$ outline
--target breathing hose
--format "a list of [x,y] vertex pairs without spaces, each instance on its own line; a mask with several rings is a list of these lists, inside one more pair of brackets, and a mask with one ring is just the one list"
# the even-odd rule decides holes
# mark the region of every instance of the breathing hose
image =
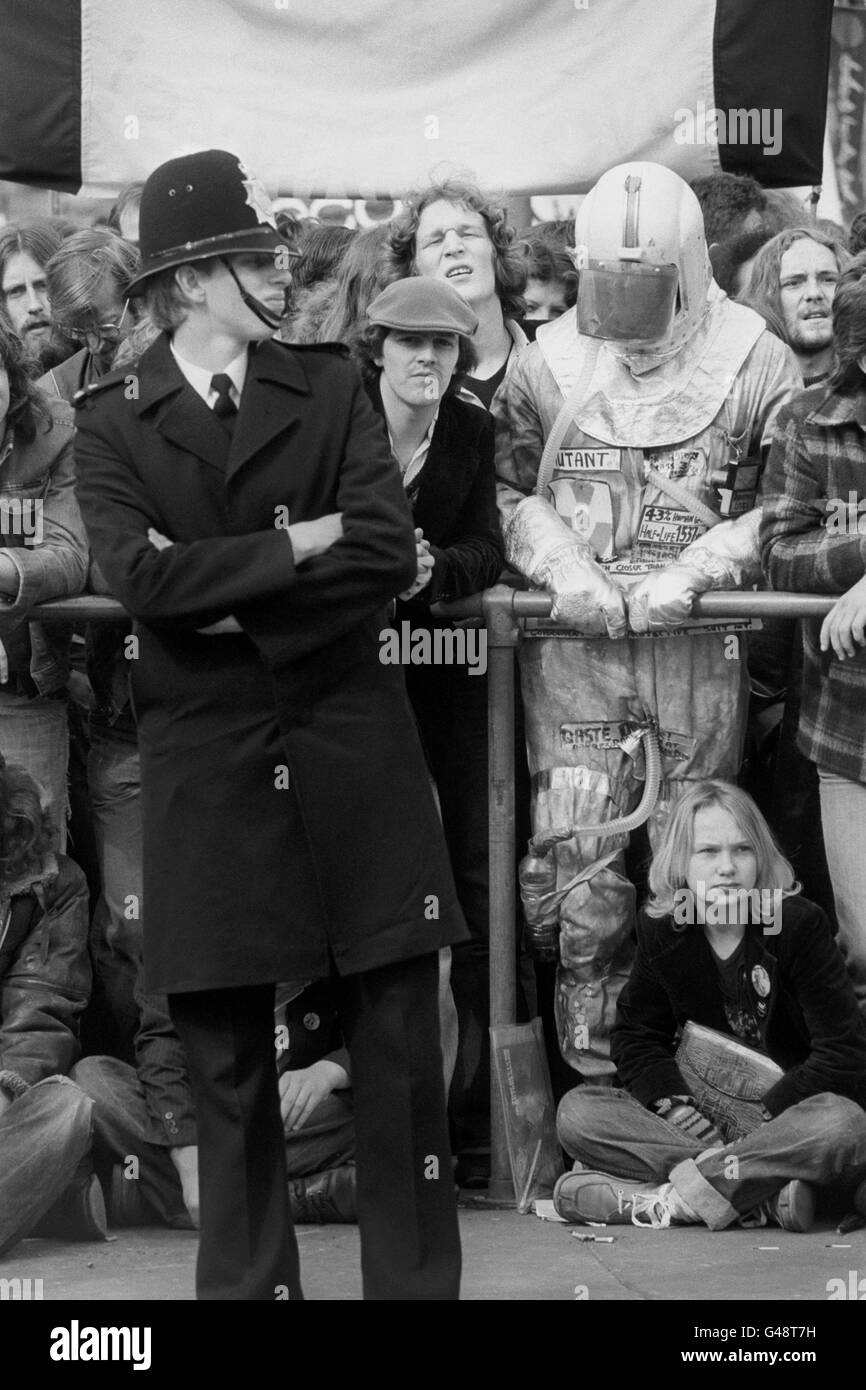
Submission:
[[527,943],[537,960],[553,963],[558,955],[558,906],[575,887],[591,878],[615,859],[620,850],[613,849],[574,876],[561,888],[556,888],[556,865],[553,853],[555,845],[578,835],[610,837],[630,832],[644,823],[655,808],[661,785],[661,754],[656,726],[649,721],[622,740],[623,750],[633,754],[639,742],[644,741],[646,772],[643,794],[637,807],[630,813],[610,821],[588,826],[571,826],[552,829],[530,839],[527,854],[519,866],[518,875],[526,925]]
[[[646,773],[643,793],[640,802],[632,812],[609,821],[587,826],[562,827],[546,831],[530,840],[530,851],[536,854],[546,854],[558,843],[576,836],[587,837],[608,837],[629,833],[644,824],[655,808],[661,784],[661,753],[655,723],[646,723],[623,741],[624,750],[629,752],[643,740],[646,765]],[[630,741],[633,747],[627,747]]]

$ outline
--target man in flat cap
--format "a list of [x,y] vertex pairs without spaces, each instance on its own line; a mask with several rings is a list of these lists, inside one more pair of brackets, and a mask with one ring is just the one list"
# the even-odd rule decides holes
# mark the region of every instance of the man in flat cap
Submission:
[[147,989],[164,992],[188,1058],[198,1121],[201,1236],[196,1288],[201,1299],[301,1298],[297,1251],[289,1211],[275,1061],[273,1010],[275,981],[332,977],[353,1071],[364,1294],[367,1299],[452,1299],[458,1296],[460,1252],[447,1137],[437,1009],[437,950],[466,935],[401,672],[379,662],[379,635],[390,599],[415,581],[416,551],[411,517],[384,431],[341,347],[291,348],[271,338],[284,310],[289,265],[265,191],[235,155],[213,150],[168,161],[147,179],[141,202],[141,272],[132,286],[163,333],[132,369],[113,373],[82,394],[76,446],[80,499],[95,556],[115,594],[135,619],[131,684],[141,748],[144,838],[145,968]]

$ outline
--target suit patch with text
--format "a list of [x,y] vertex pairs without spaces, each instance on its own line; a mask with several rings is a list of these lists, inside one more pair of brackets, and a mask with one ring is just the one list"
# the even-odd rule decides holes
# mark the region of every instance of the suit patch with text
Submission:
[[555,472],[622,472],[621,449],[616,448],[596,447],[594,448],[561,448],[557,450]]
[[[611,751],[622,750],[624,742],[631,735],[643,727],[638,720],[565,723],[560,726],[560,741],[563,748],[571,750],[588,749],[599,751]],[[659,728],[658,733],[659,745],[663,756],[679,761],[686,761],[693,755],[697,740],[689,735]]]

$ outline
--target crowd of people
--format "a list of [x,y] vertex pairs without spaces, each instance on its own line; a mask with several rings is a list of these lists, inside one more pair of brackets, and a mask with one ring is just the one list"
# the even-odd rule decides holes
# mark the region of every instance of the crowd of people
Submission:
[[[456,1298],[460,1286],[455,1187],[484,1189],[490,1170],[488,759],[487,677],[459,662],[389,666],[378,659],[379,630],[459,631],[440,606],[503,582],[549,592],[551,617],[527,622],[519,649],[516,863],[529,840],[548,886],[523,898],[519,1015],[543,1018],[564,1156],[554,1204],[566,1220],[811,1226],[816,1201],[866,1217],[866,737],[866,558],[860,461],[866,405],[866,259],[856,238],[743,175],[685,181],[657,164],[620,165],[604,174],[571,220],[515,229],[501,203],[461,176],[414,190],[391,222],[361,231],[273,214],[264,190],[233,154],[215,150],[171,161],[123,192],[104,227],[52,220],[0,228],[0,1254],[28,1235],[103,1240],[108,1228],[150,1222],[200,1229],[199,1297],[258,1299],[301,1296],[293,1222],[360,1222],[367,1298]],[[693,1095],[675,1057],[688,1021],[756,1050],[782,1068],[750,1133],[736,1133]],[[711,623],[692,614],[702,593],[758,587],[832,596],[826,618]],[[133,622],[57,625],[37,605],[87,592],[117,596]],[[754,891],[779,897],[774,927],[742,906]],[[559,944],[532,963],[533,926],[543,917]],[[674,907],[684,891],[693,907],[685,928]]]

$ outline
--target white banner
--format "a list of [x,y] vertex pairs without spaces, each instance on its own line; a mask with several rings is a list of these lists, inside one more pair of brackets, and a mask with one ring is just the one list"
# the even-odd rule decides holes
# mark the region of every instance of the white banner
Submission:
[[164,159],[200,148],[222,147],[241,155],[277,195],[395,197],[443,166],[471,171],[485,185],[514,193],[586,190],[610,165],[631,158],[661,161],[687,178],[719,171],[713,143],[678,143],[683,113],[713,107],[713,0],[475,0],[214,0],[82,0],[82,173],[86,192],[106,192],[133,178],[143,178]]

